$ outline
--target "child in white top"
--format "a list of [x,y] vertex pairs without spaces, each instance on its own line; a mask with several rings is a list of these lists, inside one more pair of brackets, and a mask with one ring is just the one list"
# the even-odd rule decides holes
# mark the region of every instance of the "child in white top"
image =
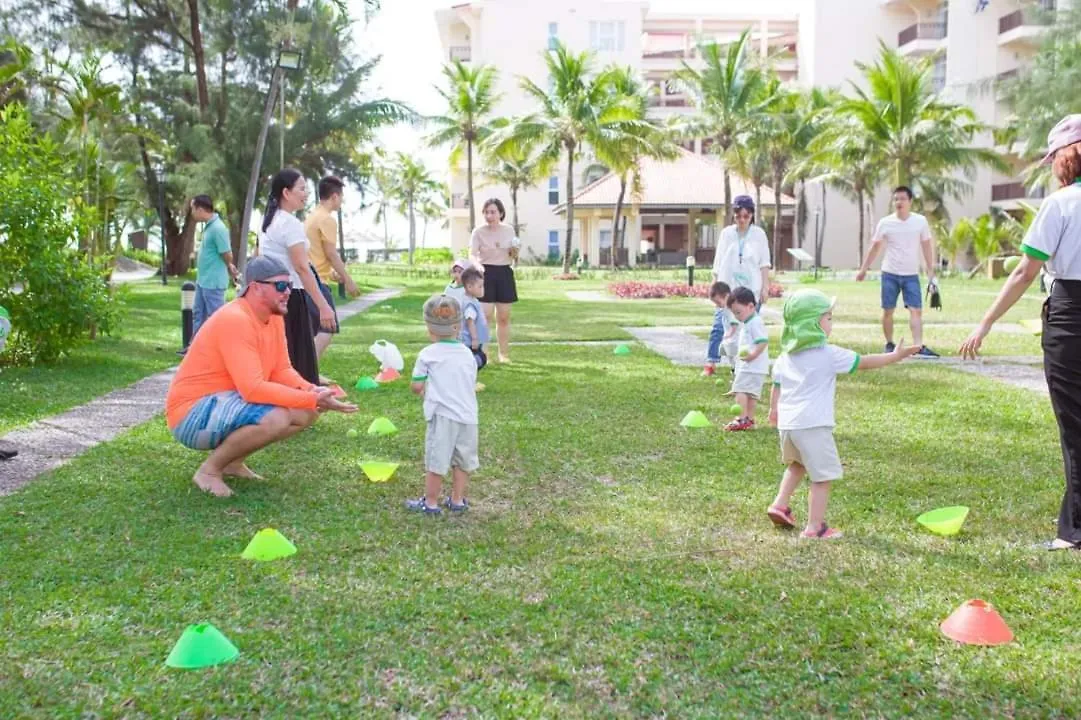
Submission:
[[774,364],[769,421],[779,429],[783,464],[787,466],[776,497],[766,513],[775,526],[795,528],[796,522],[788,501],[806,475],[811,481],[807,524],[800,537],[818,539],[840,538],[842,533],[826,524],[825,515],[831,481],[843,478],[843,471],[833,435],[836,376],[864,369],[880,368],[916,354],[920,347],[905,347],[903,339],[891,353],[862,356],[850,350],[827,344],[832,328],[832,309],[835,301],[816,290],[799,290],[785,302],[781,355]]
[[718,363],[730,365],[734,374],[737,361],[737,352],[734,346],[740,325],[728,308],[728,298],[731,291],[728,284],[719,281],[713,283],[710,289],[710,299],[716,307],[707,348],[707,359],[702,373],[702,377],[712,377],[715,373],[715,367]]
[[757,402],[769,370],[768,334],[760,316],[756,312],[757,300],[752,290],[745,287],[738,287],[729,295],[728,306],[740,323],[739,332],[738,355],[735,377],[729,394],[734,396],[741,409],[741,415],[724,427],[728,431],[742,431],[755,429],[754,416]]
[[444,291],[445,295],[453,297],[461,302],[464,297],[465,293],[461,278],[464,271],[472,266],[467,259],[458,259],[453,262],[451,270],[452,282],[447,285]]
[[443,503],[452,512],[461,512],[469,508],[465,495],[470,474],[479,467],[478,450],[478,410],[475,389],[477,368],[472,352],[458,340],[462,319],[461,307],[456,299],[443,295],[435,295],[424,304],[424,318],[432,344],[424,348],[418,356],[412,375],[411,391],[424,397],[424,414],[427,425],[425,439],[426,488],[424,496],[406,503],[408,509],[432,515],[440,514],[439,500],[444,477],[453,470],[451,496]]

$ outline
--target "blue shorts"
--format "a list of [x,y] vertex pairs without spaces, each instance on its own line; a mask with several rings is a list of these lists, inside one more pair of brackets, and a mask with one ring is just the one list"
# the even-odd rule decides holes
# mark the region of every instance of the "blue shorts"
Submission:
[[186,447],[197,450],[211,450],[219,446],[227,436],[243,426],[259,424],[264,416],[276,408],[272,405],[246,403],[237,391],[227,391],[207,396],[199,400],[180,423],[173,431],[174,438]]
[[890,310],[896,307],[898,296],[902,295],[905,308],[918,310],[922,309],[922,291],[919,275],[898,275],[885,272],[881,272],[881,305],[883,309]]

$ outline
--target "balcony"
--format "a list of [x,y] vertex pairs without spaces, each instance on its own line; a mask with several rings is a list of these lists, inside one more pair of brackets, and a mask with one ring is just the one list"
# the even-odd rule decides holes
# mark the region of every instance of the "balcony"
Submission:
[[449,57],[450,61],[460,61],[464,63],[471,61],[471,47],[467,45],[462,46],[451,46],[449,49]]
[[1034,188],[1030,190],[1021,182],[1013,182],[994,184],[991,188],[991,202],[992,206],[1002,210],[1013,210],[1020,209],[1020,202],[1024,202],[1037,207],[1046,195],[1046,189],[1042,187]]
[[900,54],[913,57],[930,54],[941,49],[946,35],[947,27],[945,22],[916,23],[901,31],[898,35],[898,49]]
[[1000,47],[1033,48],[1039,44],[1041,38],[1047,27],[1053,23],[1055,18],[1056,3],[1051,0],[1044,0],[1037,9],[1020,9],[999,18],[999,28],[998,43]]
[[468,216],[469,204],[468,193],[452,193],[449,211],[449,215],[453,217],[464,217]]

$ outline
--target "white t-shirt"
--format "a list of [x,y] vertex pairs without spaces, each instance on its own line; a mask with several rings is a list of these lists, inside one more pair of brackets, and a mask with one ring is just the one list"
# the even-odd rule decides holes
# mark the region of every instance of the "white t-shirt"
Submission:
[[736,368],[738,372],[769,374],[768,333],[760,316],[756,313],[743,322],[739,331],[739,350],[740,354],[754,350],[757,345],[766,344],[767,348],[757,357],[749,363],[740,358]]
[[761,269],[771,267],[770,251],[768,237],[759,225],[751,225],[742,239],[735,224],[722,229],[719,237],[713,264],[713,275],[719,281],[727,283],[732,290],[738,287],[746,287],[753,291],[757,299],[762,296],[762,276]]
[[303,243],[306,257],[310,244],[303,223],[292,214],[279,209],[275,214],[270,225],[260,239],[260,252],[279,261],[289,269],[292,287],[298,289],[303,289],[303,285],[290,258],[288,248]]
[[477,365],[471,350],[456,339],[440,341],[427,346],[419,353],[412,375],[412,382],[426,382],[423,407],[425,420],[430,421],[437,415],[465,424],[478,425],[478,408],[475,389],[477,374]]
[[1081,185],[1075,184],[1056,191],[1044,200],[1024,240],[1021,249],[1026,255],[1045,261],[1047,274],[1054,279],[1081,280]]
[[932,239],[930,229],[925,216],[911,212],[906,220],[900,220],[895,213],[881,219],[876,227],[872,242],[885,241],[886,251],[881,267],[882,272],[905,276],[918,275],[920,270],[921,241]]
[[774,385],[779,386],[781,394],[778,406],[778,430],[797,430],[835,426],[834,412],[836,383],[836,375],[854,373],[858,368],[860,356],[853,351],[832,345],[828,345],[793,353],[783,353],[773,365],[772,373]]

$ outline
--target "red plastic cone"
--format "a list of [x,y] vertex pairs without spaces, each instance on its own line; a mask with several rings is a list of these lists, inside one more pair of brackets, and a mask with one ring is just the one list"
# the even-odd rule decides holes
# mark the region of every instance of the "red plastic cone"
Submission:
[[400,377],[400,373],[396,370],[392,368],[384,368],[379,374],[375,376],[375,380],[380,383],[391,382],[398,379]]
[[948,637],[958,642],[979,645],[997,645],[1009,643],[1013,638],[1013,633],[999,614],[990,604],[978,599],[965,602],[940,624],[941,631]]

